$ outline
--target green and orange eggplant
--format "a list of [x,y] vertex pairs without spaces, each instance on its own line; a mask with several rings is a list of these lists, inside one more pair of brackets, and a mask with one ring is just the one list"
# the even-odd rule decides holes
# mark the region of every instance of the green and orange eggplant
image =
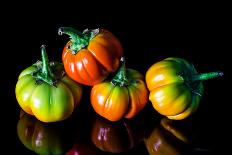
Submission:
[[144,108],[148,101],[148,91],[144,79],[143,75],[137,71],[132,69],[126,69],[125,65],[124,58],[122,58],[122,65],[118,71],[111,80],[108,80],[94,86],[91,91],[91,103],[96,113],[107,119],[111,121],[117,121],[123,118],[132,118],[140,112]]
[[49,62],[45,49],[45,45],[41,47],[42,60],[23,70],[19,76],[18,81],[16,85],[15,91],[17,100],[20,106],[23,110],[29,114],[33,115],[41,121],[46,122],[52,122],[61,121],[69,117],[73,112],[75,107],[79,104],[82,94],[82,89],[81,85],[75,82],[65,74],[64,69],[62,63],[56,62]]
[[161,114],[166,116],[170,119],[179,120],[185,119],[196,111],[198,107],[203,94],[203,86],[202,81],[221,76],[224,74],[220,72],[198,73],[192,64],[189,63],[185,60],[180,58],[170,57],[172,58],[167,58],[161,61],[154,64],[150,67],[146,73],[146,82],[147,86],[150,91],[149,100],[151,101],[154,108],[157,111]]

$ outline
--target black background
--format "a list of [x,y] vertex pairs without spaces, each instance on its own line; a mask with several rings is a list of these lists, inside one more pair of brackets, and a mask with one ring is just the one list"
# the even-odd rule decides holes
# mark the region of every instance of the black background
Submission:
[[[50,60],[61,61],[61,54],[64,46],[68,39],[68,36],[59,36],[57,31],[60,26],[70,26],[82,31],[87,28],[104,28],[109,30],[118,37],[124,48],[127,66],[137,70],[145,75],[147,69],[154,63],[165,58],[173,56],[183,58],[193,63],[199,72],[215,71],[220,70],[226,74],[220,79],[214,79],[204,82],[205,92],[199,108],[195,115],[186,124],[191,122],[193,130],[197,136],[195,143],[197,146],[208,149],[212,151],[229,151],[228,144],[225,140],[230,140],[230,134],[229,126],[231,121],[230,117],[229,82],[228,60],[230,59],[229,54],[231,50],[229,39],[231,36],[229,33],[229,11],[226,4],[218,3],[199,4],[195,3],[189,4],[168,4],[161,5],[146,3],[136,3],[131,4],[117,3],[113,1],[108,4],[99,2],[96,4],[90,2],[85,4],[74,4],[65,2],[50,5],[46,3],[22,4],[7,5],[7,11],[1,13],[2,19],[2,37],[5,41],[3,45],[1,60],[1,90],[3,97],[1,112],[2,118],[2,126],[5,145],[22,154],[26,153],[30,153],[20,142],[17,136],[16,127],[19,117],[19,113],[20,109],[15,98],[14,92],[17,78],[21,71],[35,62],[40,59],[40,46],[43,44],[47,45],[46,49]],[[135,151],[147,154],[146,149],[142,146]],[[83,102],[88,102],[88,92],[89,88],[85,88],[86,92]],[[151,106],[145,107],[150,111]],[[157,114],[152,115],[156,118]],[[133,154],[133,150],[129,153]]]

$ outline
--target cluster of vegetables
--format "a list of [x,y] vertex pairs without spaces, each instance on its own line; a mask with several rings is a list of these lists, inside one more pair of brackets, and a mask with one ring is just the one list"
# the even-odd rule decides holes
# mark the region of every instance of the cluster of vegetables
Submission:
[[60,35],[66,34],[71,38],[64,47],[62,55],[62,63],[56,62],[49,62],[48,57],[46,53],[45,46],[41,47],[42,60],[23,70],[19,76],[15,91],[17,100],[22,109],[27,113],[33,115],[42,122],[52,122],[61,121],[69,117],[80,102],[83,92],[82,85],[92,86],[90,97],[92,106],[96,113],[111,121],[117,121],[123,118],[132,118],[142,110],[150,100],[155,110],[161,114],[166,116],[170,119],[179,120],[186,118],[196,111],[203,93],[203,88],[202,81],[223,75],[223,72],[214,72],[198,74],[194,66],[183,59],[179,58],[168,58],[152,65],[147,71],[145,77],[140,73],[133,69],[126,68],[123,48],[119,40],[109,31],[102,29],[85,30],[81,32],[69,27],[61,27],[58,31]]

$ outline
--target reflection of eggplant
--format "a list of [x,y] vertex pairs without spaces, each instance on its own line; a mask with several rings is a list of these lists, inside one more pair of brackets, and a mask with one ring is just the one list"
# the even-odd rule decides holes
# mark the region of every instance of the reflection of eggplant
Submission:
[[[78,118],[84,118],[82,117],[86,118],[84,119],[79,120],[79,121],[73,129],[74,135],[73,133],[74,143],[72,147],[69,151],[67,151],[66,155],[97,155],[99,154],[99,150],[95,147],[91,141],[90,137],[91,127],[91,123],[88,123],[92,120],[88,120],[92,118],[91,117],[83,115]],[[75,121],[76,123],[76,120]]]
[[66,135],[62,135],[64,131],[63,132],[63,128],[61,132],[62,125],[60,126],[56,124],[48,124],[41,122],[34,117],[25,113],[21,112],[20,115],[20,119],[18,122],[17,126],[17,130],[18,136],[20,140],[24,145],[24,146],[30,150],[42,155],[52,154],[56,155],[65,154],[67,143],[65,140]]
[[173,121],[170,120],[166,118],[163,118],[160,123],[158,127],[155,127],[149,137],[144,139],[145,143],[145,144],[150,155],[179,155],[186,154],[189,150],[188,141],[187,137],[179,130],[180,129],[174,128]]
[[89,143],[75,143],[72,148],[73,149],[71,149],[65,154],[68,155],[97,155],[99,154],[97,149],[92,145]]
[[96,117],[96,119],[93,125],[91,136],[92,141],[96,147],[105,152],[115,153],[119,153],[124,152],[131,149],[141,142],[142,141],[142,137],[140,133],[136,132],[130,124],[126,122],[121,121],[117,122],[111,122],[102,118],[98,117]]

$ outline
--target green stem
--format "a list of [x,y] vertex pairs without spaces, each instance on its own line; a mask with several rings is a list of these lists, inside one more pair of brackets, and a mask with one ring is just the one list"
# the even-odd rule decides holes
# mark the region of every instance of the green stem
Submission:
[[51,85],[54,85],[55,83],[55,79],[54,75],[51,70],[50,68],[50,64],[48,58],[45,48],[45,45],[42,45],[41,48],[42,64],[42,68],[40,68],[37,72],[36,71],[34,75],[38,81],[39,80],[40,80],[45,82]]
[[99,33],[99,29],[91,30],[87,30],[89,29],[82,31],[84,32],[80,32],[70,27],[60,27],[58,30],[58,34],[61,35],[66,34],[70,36],[72,44],[71,44],[69,48],[70,48],[71,51],[72,49],[73,54],[75,54],[80,50],[83,48],[84,48],[89,45],[90,40],[94,37]]
[[51,71],[49,66],[50,64],[49,65],[49,60],[46,52],[45,45],[42,45],[41,48],[42,63],[42,74],[46,77],[50,77],[48,76],[53,77],[54,76]]
[[129,83],[126,72],[125,58],[123,56],[121,59],[121,66],[116,74],[113,78],[111,82],[115,85],[124,86],[128,85]]
[[58,34],[61,35],[65,34],[64,33],[70,36],[73,40],[77,40],[79,37],[84,38],[84,35],[80,32],[77,30],[70,27],[60,27],[58,30]]
[[201,81],[210,79],[218,77],[223,76],[223,72],[217,71],[219,72],[213,72],[205,73],[201,73],[193,76],[191,80],[193,82],[197,81]]

